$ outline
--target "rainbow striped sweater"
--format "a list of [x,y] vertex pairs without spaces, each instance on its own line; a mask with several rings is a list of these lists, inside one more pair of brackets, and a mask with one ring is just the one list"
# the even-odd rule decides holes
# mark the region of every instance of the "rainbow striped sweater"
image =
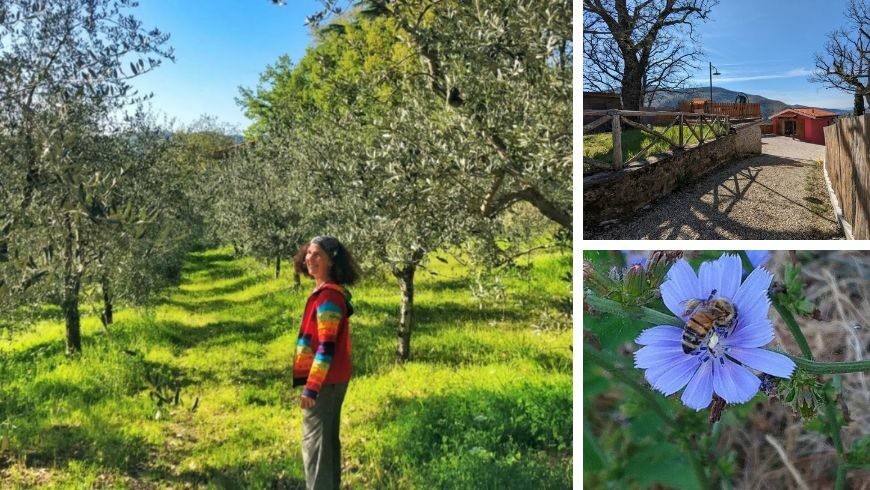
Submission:
[[326,283],[313,291],[306,304],[295,350],[293,370],[293,387],[304,385],[303,395],[316,399],[323,383],[340,383],[349,381],[351,374],[351,348],[348,319],[353,310],[350,304],[350,293],[338,284]]

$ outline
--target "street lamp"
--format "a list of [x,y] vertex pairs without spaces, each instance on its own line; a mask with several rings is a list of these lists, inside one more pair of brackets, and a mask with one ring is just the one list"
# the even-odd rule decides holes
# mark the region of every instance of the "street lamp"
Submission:
[[[714,67],[711,62],[708,62],[709,66],[709,70],[710,76],[709,78],[710,82],[710,97],[711,109],[712,107],[713,100],[712,85],[712,76],[716,75],[717,76],[721,75],[722,74],[718,72],[718,68]],[[714,71],[715,68],[715,73]]]

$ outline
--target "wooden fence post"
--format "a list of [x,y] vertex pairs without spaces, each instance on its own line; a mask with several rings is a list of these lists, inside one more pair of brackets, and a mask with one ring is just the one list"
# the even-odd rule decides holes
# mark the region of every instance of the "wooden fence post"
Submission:
[[677,117],[679,117],[679,144],[680,148],[684,148],[683,124],[683,115],[681,114]]
[[621,130],[620,115],[618,111],[613,111],[612,116],[612,133],[613,155],[613,170],[621,170],[623,166],[623,158],[621,144]]

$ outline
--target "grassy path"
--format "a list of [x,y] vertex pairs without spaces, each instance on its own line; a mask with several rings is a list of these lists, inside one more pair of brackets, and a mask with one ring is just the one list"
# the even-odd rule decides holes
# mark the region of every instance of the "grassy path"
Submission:
[[[70,360],[63,355],[61,319],[51,311],[34,327],[0,342],[0,486],[170,488],[301,488],[300,414],[288,375],[300,315],[310,284],[294,292],[290,278],[272,279],[270,270],[250,259],[234,259],[224,250],[191,254],[178,287],[165,292],[157,306],[147,311],[121,310],[108,335],[94,318],[84,318],[84,355]],[[569,295],[566,284],[558,279],[570,269],[570,256],[544,255],[506,275],[504,298],[481,306],[474,300],[457,264],[434,262],[432,273],[420,273],[417,302],[418,325],[412,341],[413,361],[403,364],[395,363],[393,326],[398,310],[398,292],[392,280],[374,277],[353,289],[356,313],[351,322],[355,374],[346,400],[342,428],[346,485],[352,488],[506,487],[565,488],[571,487],[571,330],[554,326],[565,321],[555,314],[556,299]]]

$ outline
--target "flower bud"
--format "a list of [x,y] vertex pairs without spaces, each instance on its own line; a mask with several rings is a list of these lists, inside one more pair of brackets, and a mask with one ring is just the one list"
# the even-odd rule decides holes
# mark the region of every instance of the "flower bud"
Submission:
[[790,379],[775,378],[777,396],[796,413],[804,419],[809,419],[815,417],[823,400],[823,385],[819,383],[816,377],[797,368]]
[[661,284],[666,276],[667,272],[674,263],[682,257],[682,251],[654,251],[651,256],[647,268],[649,284],[649,288],[658,288]]
[[583,270],[584,288],[590,289],[599,295],[605,297],[610,294],[610,293],[619,289],[618,285],[614,280],[598,271],[590,261],[584,260],[583,263]]
[[634,265],[627,270],[623,278],[623,292],[625,298],[638,298],[644,295],[648,288],[647,285],[647,275],[645,269],[640,265]]

